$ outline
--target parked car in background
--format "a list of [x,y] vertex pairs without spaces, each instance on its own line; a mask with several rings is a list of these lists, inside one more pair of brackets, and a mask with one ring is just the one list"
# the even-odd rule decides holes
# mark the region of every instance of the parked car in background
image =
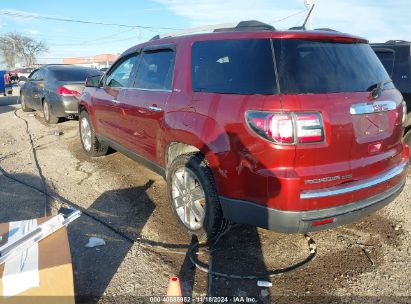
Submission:
[[411,42],[399,40],[391,40],[384,43],[378,43],[370,44],[383,64],[388,73],[392,79],[395,85],[401,92],[407,105],[407,112],[408,112],[405,129],[404,141],[411,147],[411,124]]
[[27,82],[21,86],[19,101],[24,112],[35,110],[43,112],[46,123],[54,124],[58,122],[61,117],[78,116],[78,98],[83,90],[86,77],[100,75],[103,73],[96,69],[71,65],[46,65],[33,71],[29,76]]
[[29,76],[36,68],[28,67],[24,67],[26,68],[19,68],[12,71],[9,72],[11,72],[17,76],[18,78],[23,77],[24,77],[28,78]]
[[343,33],[327,31],[277,31],[271,26],[257,22],[242,22],[233,28],[219,29],[211,33],[156,38],[126,50],[101,79],[89,78],[79,104],[79,122],[80,136],[84,151],[90,156],[105,155],[109,146],[146,165],[166,179],[168,196],[172,211],[184,230],[201,238],[210,238],[218,233],[226,220],[288,233],[305,233],[349,223],[381,208],[393,200],[404,188],[410,149],[401,141],[406,114],[403,98],[366,40]]

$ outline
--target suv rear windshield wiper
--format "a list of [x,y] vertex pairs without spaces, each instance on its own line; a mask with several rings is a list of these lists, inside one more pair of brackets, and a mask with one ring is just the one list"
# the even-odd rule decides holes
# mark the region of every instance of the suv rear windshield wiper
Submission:
[[368,91],[372,92],[370,94],[373,99],[375,99],[379,98],[381,94],[384,89],[385,84],[390,83],[393,81],[391,80],[383,80],[385,81],[381,81],[368,87],[366,91],[368,92]]

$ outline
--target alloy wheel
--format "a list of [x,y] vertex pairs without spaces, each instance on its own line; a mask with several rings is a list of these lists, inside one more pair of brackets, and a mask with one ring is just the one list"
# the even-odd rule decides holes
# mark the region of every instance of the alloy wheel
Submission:
[[91,128],[87,118],[83,117],[81,120],[80,127],[80,133],[84,149],[87,151],[90,151],[91,149]]
[[197,230],[202,228],[205,215],[205,203],[206,203],[204,190],[193,172],[187,167],[177,169],[172,178],[172,198],[176,212],[182,223],[191,230]]
[[43,109],[45,120],[48,122],[50,119],[50,115],[48,102],[44,102]]

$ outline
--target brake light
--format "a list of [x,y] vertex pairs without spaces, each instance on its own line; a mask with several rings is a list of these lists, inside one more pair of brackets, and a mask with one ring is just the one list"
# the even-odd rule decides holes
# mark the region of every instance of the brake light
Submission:
[[252,121],[253,125],[254,125],[258,128],[264,131],[267,131],[267,122],[265,118],[254,117],[253,119],[252,117]]
[[323,128],[321,119],[319,113],[310,113],[306,114],[296,114],[297,134],[298,143],[317,142],[321,142],[323,139]]
[[406,121],[407,117],[407,107],[405,101],[403,101],[402,104],[402,124],[405,126]]
[[292,116],[289,114],[272,114],[268,119],[268,134],[275,142],[284,143],[293,143],[294,139],[293,132],[293,127]]
[[82,95],[77,91],[75,90],[71,90],[65,87],[59,87],[58,90],[58,94],[62,96],[78,96]]
[[300,144],[322,142],[324,141],[324,128],[322,118],[320,113],[277,113],[253,111],[248,111],[246,114],[246,118],[249,125],[256,133],[266,139],[279,144]]

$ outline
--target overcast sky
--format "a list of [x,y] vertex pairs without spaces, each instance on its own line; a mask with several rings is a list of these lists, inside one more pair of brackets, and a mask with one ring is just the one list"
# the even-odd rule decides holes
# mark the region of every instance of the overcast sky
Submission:
[[[239,0],[142,0],[102,1],[90,0],[86,1],[26,0],[24,1],[3,1],[0,12],[15,12],[23,14],[119,24],[149,26],[154,28],[144,29],[74,23],[0,15],[0,33],[17,32],[46,42],[50,49],[49,53],[41,55],[41,62],[61,62],[61,57],[88,56],[104,53],[120,53],[132,45],[149,39],[158,33],[170,32],[170,30],[161,28],[181,29],[200,25],[233,22],[244,20],[258,20],[272,24],[279,30],[302,24],[306,14],[303,0],[290,0],[286,1],[262,0],[243,1]],[[315,8],[313,12],[313,28],[327,27],[365,37],[372,42],[382,42],[393,39],[411,40],[411,0],[390,1],[350,0],[341,1],[333,0],[315,0]]]

